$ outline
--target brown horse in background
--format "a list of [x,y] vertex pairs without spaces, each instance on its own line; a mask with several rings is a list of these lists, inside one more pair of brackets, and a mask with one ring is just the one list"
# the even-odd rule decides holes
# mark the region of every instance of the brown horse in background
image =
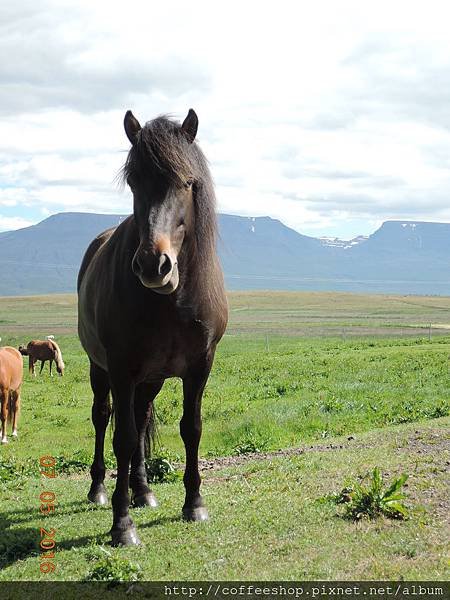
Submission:
[[52,364],[54,360],[56,365],[57,373],[62,376],[64,371],[65,366],[63,360],[61,351],[57,343],[53,340],[47,340],[43,341],[39,340],[33,340],[28,343],[26,347],[19,346],[19,352],[25,356],[29,356],[29,372],[36,378],[35,364],[38,360],[41,361],[40,375],[41,374],[46,360],[50,361],[50,376],[52,376]]
[[190,110],[182,125],[162,116],[141,127],[130,111],[126,113],[124,123],[126,134],[132,145],[123,170],[123,177],[130,187],[134,198],[134,213],[118,226],[99,235],[89,246],[82,263],[78,279],[78,327],[80,340],[90,359],[90,376],[94,397],[92,417],[96,435],[94,460],[91,469],[92,482],[88,497],[92,502],[103,504],[108,502],[104,485],[105,468],[103,452],[105,431],[110,417],[109,392],[112,391],[115,419],[113,446],[117,462],[116,488],[112,498],[113,512],[112,545],[140,543],[129,513],[129,486],[134,506],[156,506],[156,500],[148,486],[144,462],[146,432],[152,427],[153,401],[161,389],[166,378],[178,377],[183,380],[183,415],[180,422],[180,432],[187,452],[184,482],[186,493],[182,514],[187,521],[207,520],[208,514],[200,493],[200,477],[198,467],[198,450],[201,434],[201,400],[214,358],[216,346],[224,333],[227,321],[227,305],[222,274],[216,251],[216,222],[214,189],[205,157],[195,142],[198,120],[194,111]]
[[17,426],[20,409],[20,393],[23,376],[23,360],[21,354],[13,347],[6,346],[0,348],[0,393],[1,415],[1,444],[8,444],[6,427],[7,423],[13,426],[12,436],[17,438]]

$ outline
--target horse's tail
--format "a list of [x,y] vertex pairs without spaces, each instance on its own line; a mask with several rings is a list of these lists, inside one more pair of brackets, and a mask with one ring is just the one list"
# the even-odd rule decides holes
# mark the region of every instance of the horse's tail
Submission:
[[145,444],[145,454],[146,458],[150,458],[155,446],[158,437],[157,422],[157,417],[154,402],[151,402],[149,408],[150,413],[148,423],[146,428],[144,440]]
[[57,367],[61,374],[63,373],[65,366],[63,360],[61,351],[58,345],[54,340],[50,339],[47,341],[49,341],[53,348],[55,352],[54,356]]
[[[148,418],[149,418],[145,432],[144,437],[144,452],[146,458],[150,458],[156,444],[158,437],[157,421],[157,417],[154,405],[154,402],[151,402],[149,409],[150,413]],[[111,432],[113,433],[116,425],[115,418],[114,403],[112,403],[110,416]]]

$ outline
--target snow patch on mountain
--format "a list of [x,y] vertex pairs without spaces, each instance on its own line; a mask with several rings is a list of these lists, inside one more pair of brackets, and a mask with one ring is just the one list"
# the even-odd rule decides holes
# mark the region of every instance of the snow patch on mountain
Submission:
[[336,237],[323,237],[319,238],[321,242],[322,246],[333,247],[347,249],[351,248],[364,242],[368,239],[368,236],[361,235],[349,240],[342,240]]

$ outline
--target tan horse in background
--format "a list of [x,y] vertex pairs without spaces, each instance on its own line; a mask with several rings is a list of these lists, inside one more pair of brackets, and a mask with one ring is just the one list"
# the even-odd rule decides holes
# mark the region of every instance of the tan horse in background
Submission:
[[0,348],[0,393],[1,415],[1,443],[4,444],[8,443],[6,429],[7,423],[13,426],[12,436],[17,438],[17,426],[20,409],[20,393],[23,376],[23,360],[19,351],[12,347],[6,346]]
[[57,343],[53,339],[48,339],[44,341],[38,340],[33,340],[28,343],[26,347],[19,346],[19,352],[25,356],[29,356],[29,373],[36,377],[35,364],[38,360],[41,361],[40,375],[47,360],[50,362],[50,376],[52,376],[52,363],[55,361],[58,374],[62,376],[64,371],[65,366],[63,360],[61,351]]

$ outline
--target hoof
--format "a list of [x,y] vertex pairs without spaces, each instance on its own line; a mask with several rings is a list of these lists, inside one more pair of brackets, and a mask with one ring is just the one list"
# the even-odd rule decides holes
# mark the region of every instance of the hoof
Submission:
[[17,431],[13,431],[15,432],[12,432],[12,437],[17,439],[18,438],[18,434]]
[[126,530],[111,530],[111,539],[112,537],[111,545],[115,547],[120,546],[137,546],[141,544],[134,527],[132,527]]
[[139,495],[133,497],[132,503],[134,507],[143,507],[148,506],[154,508],[156,508],[158,505],[156,498],[152,492],[149,492]]
[[95,492],[91,492],[91,490],[88,494],[88,500],[93,503],[100,505],[104,505],[108,504],[108,498],[106,492],[107,491],[102,490]]
[[9,443],[7,439],[2,439],[1,442],[1,444],[5,444]]
[[192,508],[183,508],[182,513],[184,520],[192,522],[205,521],[209,519],[207,508],[203,506]]

